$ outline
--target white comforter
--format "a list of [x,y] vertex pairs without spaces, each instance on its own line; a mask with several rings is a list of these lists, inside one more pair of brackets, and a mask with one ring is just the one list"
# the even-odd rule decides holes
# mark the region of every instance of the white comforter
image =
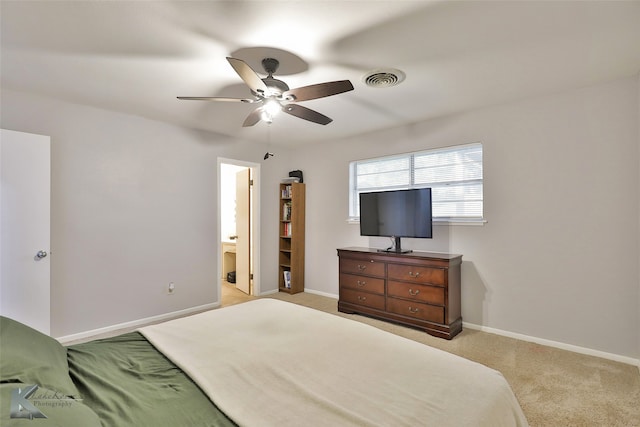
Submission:
[[149,341],[189,375],[219,408],[238,424],[244,426],[488,426],[527,426],[527,421],[505,378],[498,372],[476,363],[352,320],[274,299],[261,299],[140,329]]

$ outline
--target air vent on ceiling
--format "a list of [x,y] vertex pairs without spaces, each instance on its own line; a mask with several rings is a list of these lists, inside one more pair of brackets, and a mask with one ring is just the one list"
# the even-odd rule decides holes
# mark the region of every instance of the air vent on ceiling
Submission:
[[363,78],[364,83],[368,86],[378,88],[382,88],[391,87],[400,84],[405,78],[405,73],[399,70],[395,69],[382,69],[378,70],[375,70],[366,74]]

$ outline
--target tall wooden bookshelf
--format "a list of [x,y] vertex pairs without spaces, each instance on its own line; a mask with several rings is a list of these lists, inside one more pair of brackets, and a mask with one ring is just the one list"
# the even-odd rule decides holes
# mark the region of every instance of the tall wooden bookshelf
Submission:
[[280,183],[279,244],[279,290],[293,294],[304,291],[304,269],[305,247],[305,183]]

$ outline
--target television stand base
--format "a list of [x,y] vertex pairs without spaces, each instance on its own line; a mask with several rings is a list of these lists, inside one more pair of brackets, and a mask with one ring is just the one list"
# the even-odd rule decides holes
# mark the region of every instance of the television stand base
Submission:
[[400,251],[393,249],[377,249],[377,252],[388,253],[400,253],[398,254],[410,253],[414,251],[412,250],[407,249],[405,250],[398,250]]
[[391,236],[391,237],[394,241],[394,242],[393,246],[392,246],[387,249],[380,249],[376,250],[379,252],[390,253],[404,254],[414,252],[411,250],[403,250],[401,246],[401,237],[395,236]]

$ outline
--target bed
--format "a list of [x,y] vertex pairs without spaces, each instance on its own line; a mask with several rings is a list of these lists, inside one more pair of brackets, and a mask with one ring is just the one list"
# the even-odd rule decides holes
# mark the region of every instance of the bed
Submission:
[[[0,323],[1,411],[0,424],[35,426],[28,417],[38,410],[48,418],[38,419],[38,425],[91,426],[290,426],[310,425],[327,426],[526,426],[527,422],[505,378],[498,372],[476,363],[352,320],[274,299],[260,299],[147,327],[115,337],[64,347],[51,338],[4,317]],[[29,386],[39,386],[28,399],[33,405],[16,412],[15,400],[23,402]]]

